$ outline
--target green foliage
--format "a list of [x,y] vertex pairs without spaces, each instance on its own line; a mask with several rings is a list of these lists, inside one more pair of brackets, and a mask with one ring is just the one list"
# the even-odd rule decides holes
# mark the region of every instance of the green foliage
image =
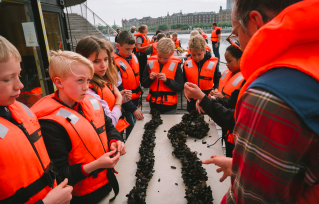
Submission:
[[158,25],[150,27],[149,26],[148,30],[157,30],[158,29]]
[[179,28],[183,30],[189,29],[190,28],[189,24],[180,24],[179,23],[171,25],[171,29],[179,29]]
[[169,26],[165,23],[158,25],[158,29],[161,30],[165,30],[169,29]]
[[219,28],[220,27],[232,27],[232,23],[230,22],[221,22],[217,24]]
[[212,23],[196,23],[198,24],[194,24],[193,23],[192,28],[199,28],[197,27],[202,28],[208,28],[206,27],[211,28],[212,27]]

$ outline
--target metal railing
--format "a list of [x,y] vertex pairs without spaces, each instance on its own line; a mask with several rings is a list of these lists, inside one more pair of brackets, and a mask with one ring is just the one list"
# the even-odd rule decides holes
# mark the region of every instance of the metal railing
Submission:
[[73,6],[67,7],[65,8],[68,13],[68,8],[70,11],[70,13],[81,15],[84,18],[100,31],[104,36],[108,35],[108,39],[110,40],[110,35],[116,35],[117,33],[115,30],[100,17],[94,12],[85,4],[88,2],[84,2],[84,3]]

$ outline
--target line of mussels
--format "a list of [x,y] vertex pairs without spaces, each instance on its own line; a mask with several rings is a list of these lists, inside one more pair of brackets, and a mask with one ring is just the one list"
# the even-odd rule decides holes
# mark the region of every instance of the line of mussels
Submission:
[[155,137],[156,128],[164,122],[161,120],[160,113],[156,110],[152,108],[152,119],[147,123],[144,126],[145,131],[144,132],[142,141],[139,149],[140,159],[137,163],[137,171],[135,176],[137,177],[135,186],[133,188],[126,196],[128,199],[127,204],[145,204],[146,191],[148,186],[148,183],[152,177],[154,172],[153,168],[154,166],[154,157],[155,159],[154,152],[155,143],[156,135]]
[[185,184],[187,188],[185,197],[189,204],[209,204],[213,203],[212,191],[210,186],[207,186],[206,182],[208,179],[206,170],[202,167],[202,163],[197,156],[197,152],[192,152],[186,143],[187,136],[192,136],[198,138],[204,138],[209,130],[208,124],[204,121],[204,117],[200,115],[195,111],[190,112],[192,113],[186,114],[182,117],[182,122],[172,127],[168,132],[168,137],[171,142],[174,149],[173,154],[176,157],[181,160],[182,166],[182,177]]

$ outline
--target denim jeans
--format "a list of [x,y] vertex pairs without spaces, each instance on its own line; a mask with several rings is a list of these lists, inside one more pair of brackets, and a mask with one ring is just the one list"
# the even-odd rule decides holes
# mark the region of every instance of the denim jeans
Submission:
[[218,47],[216,49],[215,45],[217,44],[212,43],[213,52],[216,58],[217,57],[220,61],[220,55],[219,51],[220,43],[218,43]]
[[130,112],[126,111],[125,113],[126,121],[131,125],[127,128],[126,129],[126,140],[127,140],[131,132],[134,127],[136,122],[136,118],[134,116],[132,112]]

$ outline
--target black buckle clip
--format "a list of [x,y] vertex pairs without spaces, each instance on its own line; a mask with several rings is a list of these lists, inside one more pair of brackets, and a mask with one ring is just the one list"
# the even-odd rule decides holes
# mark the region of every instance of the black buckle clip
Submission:
[[47,181],[49,186],[52,188],[54,184],[56,177],[56,170],[53,164],[51,163],[50,163],[47,168],[44,174],[45,178]]

